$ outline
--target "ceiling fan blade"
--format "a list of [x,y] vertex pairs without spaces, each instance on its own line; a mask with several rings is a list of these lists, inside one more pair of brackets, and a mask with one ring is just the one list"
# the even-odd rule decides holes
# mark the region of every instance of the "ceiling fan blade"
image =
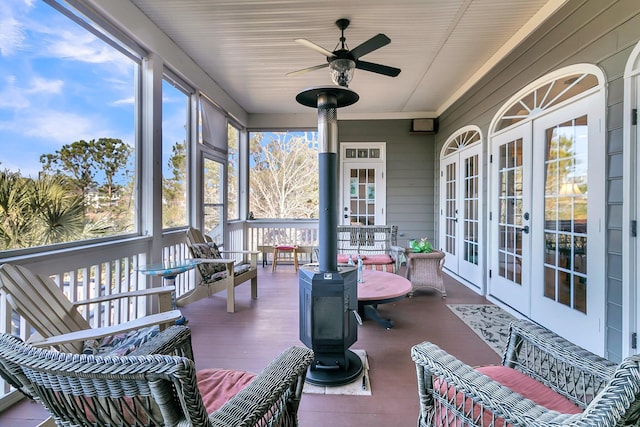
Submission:
[[402,71],[398,68],[392,67],[374,63],[363,61],[358,60],[356,63],[356,68],[359,69],[385,75],[392,77],[396,77]]
[[301,39],[295,39],[295,42],[302,45],[312,49],[322,54],[327,57],[335,57],[334,53],[306,39],[299,38]]
[[350,51],[350,52],[356,60],[360,57],[365,55],[390,43],[392,41],[384,34],[380,33],[359,45]]
[[286,76],[293,76],[301,74],[319,69],[328,67],[330,63],[324,63],[326,64],[322,64],[310,67],[295,71],[287,73]]

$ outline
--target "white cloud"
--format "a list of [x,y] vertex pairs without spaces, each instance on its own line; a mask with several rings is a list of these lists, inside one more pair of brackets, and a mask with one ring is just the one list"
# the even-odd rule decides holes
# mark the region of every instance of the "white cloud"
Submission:
[[133,105],[135,102],[135,97],[128,97],[130,98],[125,98],[117,100],[112,103],[114,105]]
[[34,5],[34,0],[2,0],[0,3],[0,57],[13,55],[17,51],[23,49],[26,37],[25,33],[26,29],[23,23],[16,19],[15,17],[23,13],[25,9],[33,9]]
[[57,94],[61,93],[64,85],[64,81],[60,80],[50,80],[40,77],[36,77],[31,80],[29,87],[24,90],[28,93],[35,94],[47,93],[52,94]]
[[10,76],[6,76],[7,85],[0,90],[0,109],[5,108],[14,110],[27,108],[31,105],[29,100],[21,89],[15,86],[16,77],[12,75]]
[[19,22],[12,17],[4,17],[0,19],[0,28],[3,28],[0,32],[0,56],[8,56],[13,54],[17,51],[20,50],[23,45],[25,38],[22,27]]
[[17,79],[15,75],[9,75],[5,77],[6,86],[0,89],[0,108],[5,108],[15,110],[19,110],[28,108],[33,105],[28,95],[57,94],[62,93],[64,82],[61,80],[54,80],[37,77],[32,78],[27,87],[23,88],[16,85]]
[[76,140],[93,138],[97,135],[103,134],[103,131],[97,130],[93,119],[91,117],[68,112],[50,111],[41,111],[36,115],[26,117],[22,120],[23,134],[31,137],[35,137],[50,141],[51,145],[68,144]]
[[83,31],[66,31],[60,32],[55,35],[51,34],[47,49],[47,55],[53,57],[57,57],[95,64],[110,63],[118,62],[123,60],[123,55],[106,45],[90,33]]

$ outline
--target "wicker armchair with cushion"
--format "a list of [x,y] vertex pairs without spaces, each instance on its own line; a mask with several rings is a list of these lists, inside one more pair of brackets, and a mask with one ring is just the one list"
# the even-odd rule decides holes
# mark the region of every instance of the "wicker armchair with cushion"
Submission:
[[307,369],[313,358],[313,352],[305,347],[290,347],[269,364],[261,374],[256,375],[242,371],[208,369],[196,372],[194,362],[185,357],[157,355],[101,357],[63,353],[36,348],[23,343],[19,338],[0,333],[0,374],[12,384],[44,405],[58,425],[71,426],[99,425],[104,426],[225,426],[297,426],[297,414]]
[[412,347],[411,355],[416,364],[420,403],[419,426],[526,426],[535,427],[558,426],[592,426],[605,427],[636,425],[640,422],[640,355],[628,357],[618,365],[576,346],[546,329],[525,320],[511,323],[509,340],[503,356],[502,365],[476,368],[470,367],[431,343],[425,342]]
[[[227,312],[235,313],[235,287],[250,280],[251,286],[251,298],[256,299],[258,295],[257,287],[258,283],[257,276],[257,259],[259,252],[255,251],[220,251],[215,243],[205,238],[200,230],[190,227],[187,231],[187,244],[193,257],[203,261],[197,266],[201,279],[199,285],[192,291],[178,298],[177,302],[178,306],[185,306],[190,303],[202,299],[219,292],[226,291],[227,303]],[[237,262],[233,259],[222,258],[222,255],[241,255],[249,259],[245,262]]]

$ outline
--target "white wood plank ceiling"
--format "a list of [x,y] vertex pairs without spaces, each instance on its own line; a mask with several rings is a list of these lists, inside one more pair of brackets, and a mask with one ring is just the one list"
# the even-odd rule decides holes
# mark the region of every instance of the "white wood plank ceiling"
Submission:
[[196,62],[238,103],[250,114],[280,114],[309,112],[307,108],[296,103],[295,95],[307,87],[331,84],[327,67],[297,76],[284,76],[289,72],[327,62],[323,55],[293,41],[298,38],[305,38],[331,51],[336,49],[340,36],[335,20],[346,17],[352,22],[345,32],[347,46],[351,49],[379,33],[385,33],[392,43],[362,57],[363,60],[401,68],[400,76],[393,78],[357,69],[350,87],[360,95],[360,101],[347,109],[353,117],[390,118],[427,117],[437,115],[460,95],[476,80],[562,5],[564,0],[388,0],[130,0]]

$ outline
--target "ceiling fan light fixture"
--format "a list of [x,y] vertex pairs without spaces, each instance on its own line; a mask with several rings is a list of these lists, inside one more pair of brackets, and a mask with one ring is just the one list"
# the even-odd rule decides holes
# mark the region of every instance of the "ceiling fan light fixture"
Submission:
[[351,81],[353,77],[356,65],[354,60],[349,59],[334,59],[329,63],[330,72],[333,83],[340,86],[347,87]]

